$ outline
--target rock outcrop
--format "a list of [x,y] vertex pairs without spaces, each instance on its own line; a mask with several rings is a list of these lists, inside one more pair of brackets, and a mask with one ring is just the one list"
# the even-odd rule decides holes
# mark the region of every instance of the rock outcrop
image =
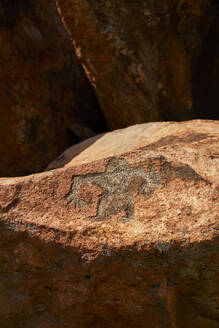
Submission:
[[128,126],[137,123],[164,120],[185,120],[199,117],[218,118],[218,111],[215,107],[218,103],[217,83],[219,78],[218,71],[218,44],[217,40],[219,36],[218,19],[219,8],[217,1],[203,0],[134,1],[129,1],[57,0],[60,15],[71,35],[77,54],[84,66],[87,74],[97,93],[100,104],[105,115],[109,126],[114,129]]
[[153,123],[135,126],[96,137],[77,145],[64,154],[53,167],[64,166],[58,169],[24,177],[0,179],[0,328],[6,328],[83,328],[128,328],[170,328],[217,328],[219,323],[218,268],[219,256],[218,252],[219,156],[219,123],[215,121],[190,121],[179,123]]
[[[72,144],[83,138],[83,130],[86,128],[98,133],[105,130],[104,121],[92,88],[75,54],[72,43],[59,17],[54,1],[19,0],[13,1],[1,0],[0,5],[0,97],[1,101],[0,108],[0,176],[11,176],[24,175],[43,170],[46,165]],[[75,129],[75,125],[82,127]]]

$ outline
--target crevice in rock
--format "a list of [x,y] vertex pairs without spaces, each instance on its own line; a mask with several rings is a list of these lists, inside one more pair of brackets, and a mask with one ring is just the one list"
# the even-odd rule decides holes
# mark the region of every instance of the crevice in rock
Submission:
[[193,66],[193,85],[194,107],[194,114],[196,118],[207,119],[212,119],[219,120],[219,113],[218,109],[219,101],[219,94],[218,90],[219,82],[219,19],[219,1],[211,1],[214,6],[214,11],[212,14],[212,23],[207,35],[206,36],[201,48],[200,54]]
[[44,288],[49,290],[51,292],[55,290],[51,287],[49,286],[44,286]]

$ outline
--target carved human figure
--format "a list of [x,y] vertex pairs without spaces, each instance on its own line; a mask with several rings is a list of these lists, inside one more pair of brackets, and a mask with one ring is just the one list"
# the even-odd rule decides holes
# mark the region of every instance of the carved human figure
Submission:
[[70,191],[66,197],[67,201],[77,207],[82,208],[85,204],[90,202],[92,197],[86,201],[81,196],[79,191],[82,185],[86,188],[86,184],[96,185],[101,188],[102,192],[99,196],[98,203],[97,212],[95,216],[90,218],[93,220],[108,220],[113,215],[123,212],[125,212],[125,216],[120,219],[123,221],[130,221],[135,220],[134,215],[135,210],[134,201],[134,194],[144,193],[144,194],[153,192],[156,187],[160,184],[157,175],[152,172],[146,172],[143,168],[138,169],[130,167],[124,159],[118,158],[112,158],[107,164],[105,172],[97,173],[92,173],[82,176],[83,175],[73,177],[73,182]]

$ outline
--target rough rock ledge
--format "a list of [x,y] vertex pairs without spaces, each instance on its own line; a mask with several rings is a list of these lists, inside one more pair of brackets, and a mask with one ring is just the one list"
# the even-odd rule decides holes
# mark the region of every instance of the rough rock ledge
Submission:
[[0,328],[13,328],[128,328],[215,328],[219,327],[219,262],[218,241],[219,141],[219,121],[189,121],[180,123],[152,123],[134,126],[95,137],[70,149],[48,168],[61,167],[54,170],[19,178],[0,178]]

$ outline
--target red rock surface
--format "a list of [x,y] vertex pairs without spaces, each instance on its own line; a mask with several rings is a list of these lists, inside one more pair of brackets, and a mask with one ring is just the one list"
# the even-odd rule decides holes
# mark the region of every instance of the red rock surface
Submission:
[[110,133],[90,141],[90,145],[81,144],[81,150],[70,150],[74,157],[62,168],[24,177],[0,179],[0,328],[6,328],[92,328],[112,327],[119,328],[170,328],[217,328],[219,324],[219,276],[218,272],[219,256],[218,250],[219,176],[219,123],[215,121],[191,121],[179,123],[154,123],[139,125]]
[[61,17],[71,35],[74,46],[90,80],[96,89],[97,95],[109,126],[114,129],[128,126],[137,123],[164,120],[182,120],[200,117],[217,118],[218,113],[215,107],[218,103],[218,94],[215,86],[218,80],[218,39],[219,35],[218,22],[219,14],[217,1],[203,0],[190,0],[134,1],[56,0]]
[[74,138],[80,134],[80,128],[75,131],[75,124],[87,127],[98,133],[104,130],[104,122],[96,98],[90,85],[75,54],[72,43],[58,15],[54,1],[19,0],[13,1],[1,0],[0,5],[0,136],[0,176],[11,176],[24,175],[43,170],[48,163],[75,142]]

